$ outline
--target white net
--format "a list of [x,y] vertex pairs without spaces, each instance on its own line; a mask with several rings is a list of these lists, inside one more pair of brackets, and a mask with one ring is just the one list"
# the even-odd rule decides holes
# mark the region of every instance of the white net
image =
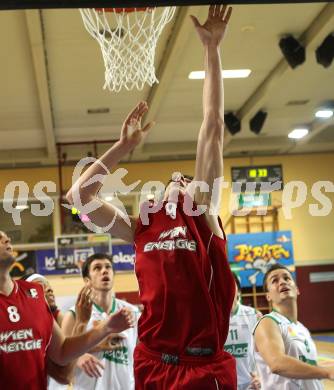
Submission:
[[145,82],[151,86],[158,81],[156,77],[154,64],[155,52],[158,39],[161,34],[164,27],[172,18],[175,12],[176,7],[162,7],[160,8],[134,9],[131,13],[126,10],[112,9],[80,9],[85,27],[91,36],[97,40],[101,48],[105,67],[105,80],[104,89],[107,88],[112,91],[118,92],[123,88],[130,90],[136,87],[139,90],[143,89]]

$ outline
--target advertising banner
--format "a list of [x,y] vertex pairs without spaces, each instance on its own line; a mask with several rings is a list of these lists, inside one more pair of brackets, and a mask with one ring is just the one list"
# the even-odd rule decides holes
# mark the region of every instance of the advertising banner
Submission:
[[80,274],[80,269],[76,266],[74,253],[62,254],[59,259],[55,258],[55,249],[48,249],[46,250],[36,250],[37,267],[38,271],[41,275],[61,275]]
[[[37,268],[39,273],[43,275],[71,275],[80,274],[80,268],[76,265],[80,264],[87,259],[90,255],[94,254],[94,250],[92,246],[91,248],[69,249],[62,249],[62,253],[57,260],[55,257],[55,253],[54,249],[40,250],[36,251]],[[120,244],[118,245],[112,245],[112,256],[114,265],[114,269],[116,272],[121,271],[134,271],[134,263],[135,255],[133,245],[129,244]]]
[[228,257],[232,270],[237,273],[240,278],[242,287],[262,286],[264,274],[274,264],[279,263],[288,267],[291,272],[295,272],[291,231],[272,231],[267,232],[240,234],[232,234],[228,235]]
[[112,248],[112,255],[114,267],[115,272],[116,271],[134,271],[135,254],[133,245],[129,244],[122,244],[120,245],[113,245]]

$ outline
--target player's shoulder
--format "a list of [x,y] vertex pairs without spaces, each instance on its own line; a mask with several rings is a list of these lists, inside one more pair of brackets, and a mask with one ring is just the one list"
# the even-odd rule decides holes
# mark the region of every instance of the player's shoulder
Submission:
[[278,313],[274,311],[273,311],[269,313],[261,316],[256,323],[252,331],[253,334],[255,334],[255,331],[266,324],[270,325],[278,326],[280,329],[282,325],[282,316]]
[[242,314],[252,315],[256,315],[257,312],[255,308],[251,306],[243,305],[241,303],[240,308],[240,312],[244,313]]
[[241,323],[246,323],[250,329],[250,330],[254,329],[254,328],[258,322],[262,317],[262,313],[258,312],[254,307],[244,305],[240,305],[239,308],[237,315],[237,321]]
[[29,288],[38,286],[41,287],[38,283],[34,282],[29,282],[25,280],[19,279],[20,280],[15,280],[16,285],[17,283],[18,288],[22,288],[27,289]]
[[240,304],[236,314],[236,317],[246,317],[250,319],[258,319],[258,313],[256,309],[250,306]]
[[269,319],[273,321],[278,325],[283,325],[290,322],[284,316],[279,313],[275,311],[273,311],[267,314],[263,315],[262,319]]
[[28,282],[25,280],[16,280],[15,282],[18,290],[20,290],[26,292],[30,292],[35,290],[38,293],[42,293],[42,296],[44,296],[44,292],[43,288],[40,284],[33,282]]
[[66,312],[67,313],[69,313],[75,317],[76,315],[76,305],[72,305],[71,308],[70,306]]

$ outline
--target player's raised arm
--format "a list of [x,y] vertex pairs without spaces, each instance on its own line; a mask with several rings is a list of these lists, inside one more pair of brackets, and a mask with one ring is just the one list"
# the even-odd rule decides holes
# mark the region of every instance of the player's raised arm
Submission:
[[[85,214],[87,214],[91,222],[97,226],[102,228],[111,227],[107,230],[114,236],[123,239],[129,242],[133,242],[133,234],[135,227],[135,219],[130,217],[131,227],[126,221],[120,210],[108,203],[104,202],[97,197],[98,193],[102,186],[101,178],[106,177],[111,170],[114,169],[121,159],[135,148],[146,135],[152,124],[151,122],[142,128],[141,119],[148,109],[147,102],[140,102],[129,114],[122,126],[120,138],[100,159],[95,161],[80,177],[73,185],[66,195],[67,200],[76,207],[80,209],[81,203],[84,206],[90,203],[94,205],[95,210]],[[81,200],[78,206],[77,199]]]
[[209,185],[210,192],[206,193],[196,193],[195,198],[197,203],[209,205],[211,198],[211,193],[214,180],[222,176],[223,166],[223,145],[224,115],[224,100],[223,85],[221,69],[220,48],[232,10],[231,7],[216,5],[212,5],[209,9],[208,18],[202,26],[196,18],[192,16],[193,23],[203,45],[205,53],[205,76],[203,94],[203,121],[199,133],[197,149],[195,175],[195,180],[204,181]]

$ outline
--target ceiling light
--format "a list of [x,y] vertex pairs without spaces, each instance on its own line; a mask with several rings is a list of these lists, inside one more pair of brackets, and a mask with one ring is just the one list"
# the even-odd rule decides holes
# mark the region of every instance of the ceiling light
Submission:
[[223,78],[246,78],[250,75],[251,71],[250,69],[236,69],[232,70],[223,70],[222,72]]
[[109,196],[105,196],[105,201],[110,202],[114,199],[114,197],[110,195]]
[[288,134],[288,137],[294,139],[300,139],[307,135],[309,132],[309,130],[305,128],[296,128]]
[[320,109],[322,110],[318,110],[315,114],[315,117],[320,118],[329,118],[333,116],[333,110],[327,109]]
[[29,206],[27,205],[16,205],[15,209],[16,208],[18,210],[24,210],[29,208]]
[[[246,78],[250,75],[251,71],[250,69],[236,69],[232,70],[222,70],[222,74],[223,78]],[[204,79],[205,77],[205,71],[192,71],[188,76],[189,79]]]

